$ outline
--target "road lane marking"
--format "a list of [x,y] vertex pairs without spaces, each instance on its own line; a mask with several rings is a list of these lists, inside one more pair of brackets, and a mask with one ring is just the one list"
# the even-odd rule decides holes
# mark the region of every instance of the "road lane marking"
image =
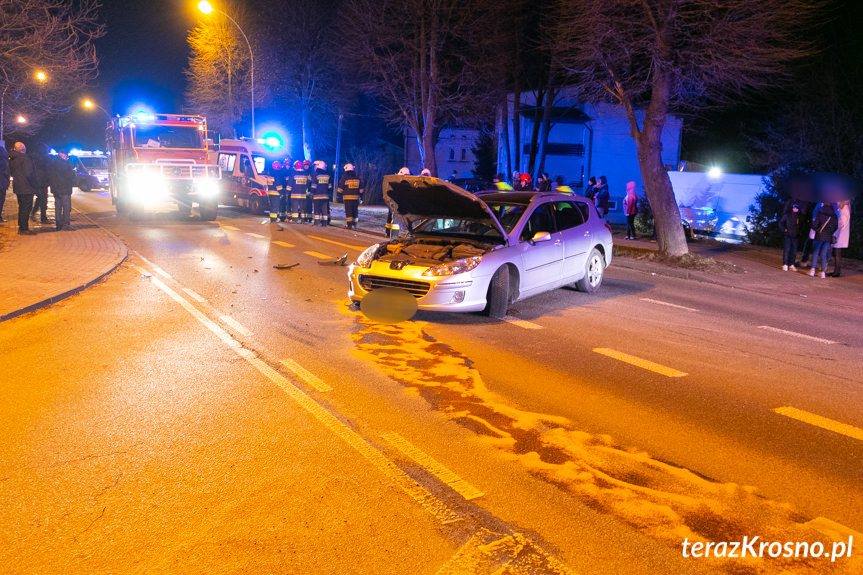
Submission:
[[644,359],[611,349],[605,348],[595,348],[593,351],[620,361],[669,377],[685,377],[687,373],[676,370]]
[[228,316],[220,316],[221,321],[230,326],[240,333],[245,336],[251,336],[252,332],[246,328],[241,324],[232,318]]
[[507,322],[517,326],[525,329],[538,330],[543,329],[543,326],[527,321],[518,319],[512,316],[506,315],[502,319]]
[[829,344],[834,344],[838,342],[830,340],[807,335],[795,332],[788,331],[773,327],[769,326],[759,326],[759,329],[762,329],[795,337],[801,338],[820,343]]
[[270,243],[284,247],[289,248],[296,247],[292,244],[291,244],[281,241],[273,241]]
[[481,497],[485,494],[474,487],[447,468],[396,433],[383,435],[383,438],[438,479],[468,500]]
[[167,278],[172,279],[172,277],[168,273],[158,266],[150,262],[148,262],[153,271]]
[[410,497],[444,524],[460,521],[462,518],[405,473],[396,465],[320,405],[263,361],[256,357],[255,353],[248,349],[171,288],[155,277],[150,280],[178,303],[207,328],[272,382],[278,386],[301,407],[362,455]]
[[189,288],[182,288],[184,292],[197,301],[203,303],[207,301],[205,298],[198,294],[196,292]]
[[661,305],[692,312],[696,312],[700,310],[696,309],[679,305],[652,299],[648,298],[639,298],[643,301],[656,304]]
[[862,429],[827,418],[788,406],[772,409],[774,412],[799,421],[859,440],[863,441],[863,429]]
[[260,238],[266,238],[266,236],[260,234],[249,232],[247,232],[246,235],[251,237]]
[[281,363],[296,375],[317,390],[321,392],[325,392],[332,391],[333,388],[291,359],[284,360],[281,360]]
[[312,251],[307,251],[303,253],[320,259],[335,259],[331,256]]
[[368,246],[363,247],[346,244],[321,237],[313,235],[309,235],[308,238],[314,239],[336,245],[350,249],[360,251],[364,251]]
[[240,230],[239,229],[239,228],[234,226],[228,225],[220,225],[221,229],[236,231]]

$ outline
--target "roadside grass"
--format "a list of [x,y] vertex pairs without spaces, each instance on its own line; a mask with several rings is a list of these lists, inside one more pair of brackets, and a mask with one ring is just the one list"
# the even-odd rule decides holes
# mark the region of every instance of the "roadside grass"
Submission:
[[654,250],[627,246],[614,245],[613,252],[614,257],[621,257],[630,259],[660,263],[682,269],[720,273],[744,273],[743,269],[736,265],[691,253],[681,256],[672,256],[664,255]]

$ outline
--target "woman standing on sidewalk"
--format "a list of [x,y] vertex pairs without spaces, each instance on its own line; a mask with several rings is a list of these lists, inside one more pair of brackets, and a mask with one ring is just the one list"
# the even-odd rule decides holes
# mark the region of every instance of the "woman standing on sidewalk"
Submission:
[[834,260],[834,269],[830,277],[840,277],[841,271],[841,266],[842,250],[848,247],[850,236],[850,214],[851,208],[849,200],[845,200],[838,203],[838,228],[836,232],[836,239],[832,244]]
[[798,203],[792,200],[786,204],[783,216],[779,223],[780,228],[784,231],[783,271],[796,271],[795,263],[796,259],[798,235],[801,221],[801,217]]
[[821,278],[826,278],[826,268],[830,254],[830,249],[832,241],[832,237],[838,227],[837,218],[832,203],[826,202],[822,204],[814,221],[810,235],[814,232],[813,264],[809,275],[814,277],[819,263],[819,256],[821,259],[820,274]]
[[624,199],[624,208],[627,219],[627,226],[626,237],[623,239],[635,239],[635,232],[634,223],[638,210],[638,196],[636,192],[636,185],[634,181],[629,181],[626,186],[626,195]]

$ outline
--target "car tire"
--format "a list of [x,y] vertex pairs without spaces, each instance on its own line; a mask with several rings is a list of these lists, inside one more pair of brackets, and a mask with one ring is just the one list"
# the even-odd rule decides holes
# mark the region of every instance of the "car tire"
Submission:
[[250,197],[249,202],[249,206],[250,212],[254,215],[263,215],[265,210],[263,201],[261,196],[254,195]]
[[91,192],[92,189],[89,183],[88,183],[84,181],[80,182],[79,187],[80,191],[87,193]]
[[495,319],[502,319],[506,314],[509,304],[509,269],[506,265],[496,271],[492,277],[487,294],[487,304],[483,312],[483,314]]
[[597,291],[601,285],[604,274],[604,259],[598,249],[593,248],[588,257],[585,267],[585,273],[583,277],[574,284],[578,290],[587,293],[593,293]]
[[217,219],[218,205],[214,203],[209,204],[199,205],[199,209],[200,215],[202,220],[209,221],[213,221]]

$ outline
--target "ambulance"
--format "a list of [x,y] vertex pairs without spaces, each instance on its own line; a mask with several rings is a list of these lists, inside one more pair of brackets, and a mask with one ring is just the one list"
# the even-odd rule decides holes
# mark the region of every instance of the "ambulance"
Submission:
[[279,195],[272,173],[273,162],[282,160],[275,149],[264,144],[263,140],[254,140],[253,139],[222,139],[211,152],[211,161],[219,166],[222,172],[223,200],[226,204],[232,204],[248,209],[252,214],[261,215],[271,211],[271,206],[277,206]]

